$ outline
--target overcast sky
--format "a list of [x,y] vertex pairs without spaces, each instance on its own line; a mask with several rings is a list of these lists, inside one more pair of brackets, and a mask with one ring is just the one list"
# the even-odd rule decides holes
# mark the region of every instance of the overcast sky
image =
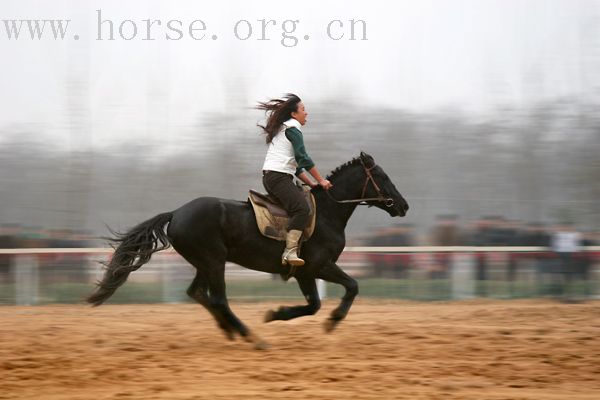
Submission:
[[[297,92],[307,103],[340,98],[360,104],[426,111],[449,107],[480,115],[503,103],[519,107],[534,101],[568,95],[591,99],[600,87],[600,1],[555,0],[347,1],[261,2],[137,1],[46,1],[2,0],[0,19],[71,19],[65,40],[32,40],[23,35],[19,40],[8,40],[4,24],[0,22],[0,48],[1,60],[0,132],[29,128],[58,143],[67,143],[75,125],[88,133],[82,145],[98,146],[124,138],[133,139],[166,133],[171,140],[195,127],[205,112],[243,112],[256,101],[287,92]],[[115,32],[125,19],[135,21],[138,32],[133,40],[98,41],[97,9],[102,11],[102,20],[113,20]],[[298,45],[286,48],[281,42],[282,24],[285,19],[300,20],[294,33]],[[367,40],[348,40],[350,19],[365,20]],[[252,23],[253,35],[247,40],[237,39],[232,31],[236,22],[242,19]],[[168,20],[181,20],[184,37],[180,40],[165,41]],[[206,37],[197,41],[190,38],[186,27],[197,18],[206,24]],[[152,31],[153,41],[144,41],[147,18],[161,20],[162,26]],[[344,22],[344,29],[332,24],[332,36],[346,35],[340,41],[327,38],[327,24],[335,19]],[[260,41],[261,19],[275,20],[277,24],[268,28],[266,41]],[[106,23],[101,34],[109,38]],[[124,32],[132,34],[129,22]],[[241,28],[238,32],[242,37],[248,32]]]

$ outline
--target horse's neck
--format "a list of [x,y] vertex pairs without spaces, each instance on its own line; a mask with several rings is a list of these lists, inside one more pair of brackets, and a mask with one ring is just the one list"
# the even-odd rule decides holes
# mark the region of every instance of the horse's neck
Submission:
[[333,225],[344,230],[358,203],[338,203],[334,200],[342,200],[357,199],[361,197],[364,180],[355,170],[349,170],[343,171],[332,181],[333,187],[329,190],[329,194],[324,190],[319,190],[317,197],[316,195],[317,207],[317,215],[321,214]]

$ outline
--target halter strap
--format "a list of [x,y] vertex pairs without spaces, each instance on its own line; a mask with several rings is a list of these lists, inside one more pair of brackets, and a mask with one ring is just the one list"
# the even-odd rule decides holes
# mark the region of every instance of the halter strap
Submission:
[[[362,159],[360,159],[361,164],[366,174],[365,182],[362,189],[361,198],[357,199],[340,200],[336,200],[332,195],[329,190],[326,190],[327,194],[334,202],[339,203],[359,203],[359,205],[367,205],[366,202],[369,201],[376,201],[385,203],[386,207],[390,207],[394,205],[394,200],[388,197],[384,197],[382,193],[371,172],[376,166],[376,164],[370,167],[367,167]],[[364,198],[369,181],[372,183],[377,193],[378,197],[372,198]]]

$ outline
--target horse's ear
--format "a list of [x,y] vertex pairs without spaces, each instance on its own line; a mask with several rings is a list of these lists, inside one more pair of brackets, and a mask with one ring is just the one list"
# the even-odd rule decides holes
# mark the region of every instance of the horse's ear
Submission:
[[368,168],[373,166],[375,162],[374,161],[373,157],[366,153],[362,151],[361,150],[360,157],[363,162]]

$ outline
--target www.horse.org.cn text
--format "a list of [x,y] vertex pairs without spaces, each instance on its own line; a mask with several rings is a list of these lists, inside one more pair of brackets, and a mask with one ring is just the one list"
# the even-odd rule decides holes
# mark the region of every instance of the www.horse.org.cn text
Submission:
[[[257,19],[238,19],[234,21],[222,21],[213,24],[201,19],[171,19],[167,20],[154,18],[136,19],[120,19],[110,18],[98,8],[95,17],[95,36],[88,38],[98,41],[172,41],[189,40],[210,42],[225,38],[243,41],[264,41],[290,48],[298,46],[303,41],[316,40],[339,41],[367,41],[367,22],[362,19],[331,19],[319,26],[315,31],[303,30],[303,25],[300,19],[290,19],[280,20],[267,18]],[[74,40],[87,39],[73,31],[74,21],[69,19],[3,19],[3,34],[7,40]]]

